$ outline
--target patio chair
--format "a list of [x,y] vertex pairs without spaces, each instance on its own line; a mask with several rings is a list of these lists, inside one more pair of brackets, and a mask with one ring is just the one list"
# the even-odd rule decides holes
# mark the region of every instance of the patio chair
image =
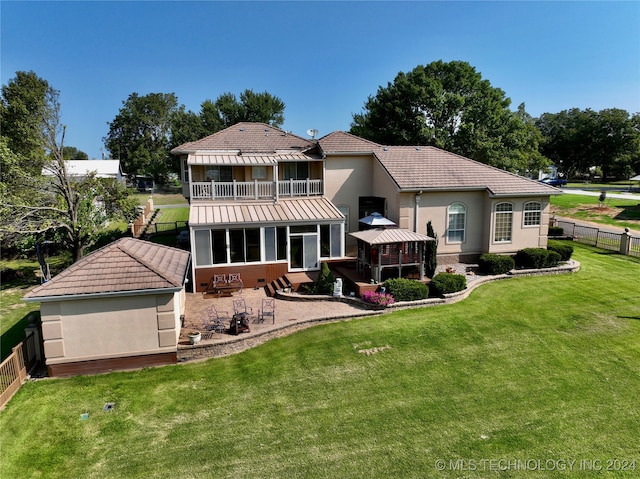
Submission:
[[230,321],[229,313],[225,311],[217,311],[214,305],[207,307],[206,310],[211,330],[221,333],[225,331],[226,329],[225,321]]
[[253,314],[253,311],[251,307],[247,307],[244,298],[242,298],[237,300],[233,300],[234,315],[240,314],[243,313],[247,315]]
[[262,299],[262,306],[258,314],[258,322],[260,323],[264,322],[265,318],[272,317],[272,324],[275,324],[275,299],[272,298],[268,299]]

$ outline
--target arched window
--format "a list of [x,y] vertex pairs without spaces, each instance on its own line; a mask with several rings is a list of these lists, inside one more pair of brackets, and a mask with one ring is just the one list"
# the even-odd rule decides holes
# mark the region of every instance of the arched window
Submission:
[[539,226],[541,222],[541,202],[529,202],[524,205],[524,209],[523,226]]
[[466,214],[466,207],[461,203],[453,203],[448,207],[447,237],[447,241],[453,243],[459,243],[464,242],[465,238]]
[[495,215],[494,242],[511,242],[512,238],[513,205],[510,203],[498,203],[495,208]]

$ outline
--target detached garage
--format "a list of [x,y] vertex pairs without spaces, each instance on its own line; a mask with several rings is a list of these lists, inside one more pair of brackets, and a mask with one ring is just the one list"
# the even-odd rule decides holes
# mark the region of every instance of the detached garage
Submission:
[[68,376],[175,363],[182,316],[185,309],[185,283],[190,264],[190,252],[131,238],[122,238],[92,253],[65,270],[48,282],[34,289],[23,298],[28,302],[40,302],[44,351],[49,376]]

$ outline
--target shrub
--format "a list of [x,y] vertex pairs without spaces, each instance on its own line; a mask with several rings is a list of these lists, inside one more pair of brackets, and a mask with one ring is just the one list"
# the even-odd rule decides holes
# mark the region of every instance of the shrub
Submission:
[[435,240],[426,242],[425,261],[425,273],[430,279],[434,276],[437,266],[437,255],[438,239],[436,234],[433,228],[431,220],[427,222],[427,235]]
[[382,306],[387,306],[395,302],[393,297],[391,294],[374,292],[372,291],[366,291],[361,294],[361,298],[363,302],[371,304],[376,304]]
[[326,262],[321,264],[321,271],[316,281],[312,290],[312,294],[333,294],[333,285],[335,281],[334,275],[330,270]]
[[564,241],[550,240],[548,243],[547,248],[548,250],[557,252],[560,256],[560,261],[568,261],[571,257],[574,249],[572,245]]
[[445,294],[452,293],[464,290],[466,287],[466,278],[464,275],[451,273],[439,273],[431,280],[430,287],[430,292],[431,296],[442,296]]
[[561,257],[559,253],[542,248],[525,248],[525,249],[518,251],[515,256],[515,263],[517,267],[528,269],[536,269],[557,266],[559,263]]
[[552,226],[550,226],[548,232],[548,236],[562,236],[564,235],[564,231],[562,227]]
[[504,274],[515,268],[515,261],[511,256],[494,254],[492,253],[485,253],[479,259],[479,265],[480,271],[486,274],[495,275]]
[[383,284],[387,292],[391,294],[395,299],[397,301],[414,301],[428,298],[429,294],[429,289],[426,285],[419,281],[403,278],[387,279]]

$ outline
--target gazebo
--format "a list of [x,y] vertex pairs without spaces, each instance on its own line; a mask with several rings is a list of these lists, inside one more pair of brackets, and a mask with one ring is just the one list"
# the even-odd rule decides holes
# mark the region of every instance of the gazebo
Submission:
[[[435,240],[431,237],[399,228],[388,228],[386,229],[373,229],[349,233],[353,237],[357,239],[358,247],[358,254],[356,264],[357,271],[365,275],[369,275],[374,282],[381,282],[390,277],[404,277],[408,271],[418,271],[418,279],[422,280],[424,276],[424,264],[425,242]],[[395,269],[396,271],[384,271],[389,269]]]

